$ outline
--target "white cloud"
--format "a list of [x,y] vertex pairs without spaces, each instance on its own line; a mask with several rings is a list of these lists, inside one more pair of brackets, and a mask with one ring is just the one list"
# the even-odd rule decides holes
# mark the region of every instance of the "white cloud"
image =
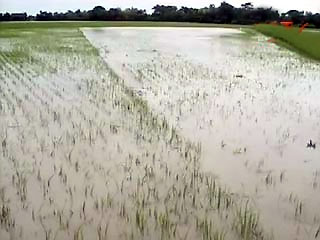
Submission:
[[[29,0],[25,1],[17,0],[0,0],[0,12],[27,12],[30,14],[34,14],[42,10],[53,11],[61,11],[81,9],[82,10],[89,10],[98,4],[107,8],[114,7],[119,7],[124,8],[132,6],[149,10],[149,12],[154,5],[158,4],[194,7],[201,7],[208,6],[213,3],[217,6],[220,5],[221,0],[148,0],[74,0]],[[251,0],[255,6],[271,6],[278,9],[282,12],[292,9],[305,10],[305,11],[320,12],[320,0]],[[227,0],[228,3],[238,7],[243,3],[248,1],[236,0]]]

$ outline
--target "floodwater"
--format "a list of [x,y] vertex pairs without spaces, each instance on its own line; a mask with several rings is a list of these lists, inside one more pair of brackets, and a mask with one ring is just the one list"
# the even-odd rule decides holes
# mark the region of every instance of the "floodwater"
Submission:
[[[319,237],[320,217],[320,95],[320,65],[270,43],[262,35],[248,36],[238,30],[228,29],[124,28],[109,28],[107,29],[83,29],[85,36],[97,48],[103,58],[113,70],[149,104],[154,112],[166,118],[177,130],[180,134],[193,141],[200,142],[202,146],[201,167],[203,171],[214,173],[229,189],[253,200],[260,213],[262,225],[273,234],[275,239],[287,240],[298,239],[315,239]],[[314,149],[306,146],[310,140],[316,144]]]
[[57,239],[125,239],[153,240],[174,239],[251,239],[255,237],[267,239],[269,235],[262,229],[251,203],[233,193],[217,182],[216,176],[209,172],[205,173],[198,167],[201,154],[201,144],[191,141],[177,133],[164,117],[155,115],[147,102],[141,99],[144,94],[136,89],[131,89],[104,61],[79,29],[47,29],[42,31],[32,30],[27,33],[15,30],[15,37],[10,37],[10,32],[0,33],[5,36],[0,41],[6,43],[0,50],[0,229],[0,240],[22,239],[27,240],[44,239],[48,240]]

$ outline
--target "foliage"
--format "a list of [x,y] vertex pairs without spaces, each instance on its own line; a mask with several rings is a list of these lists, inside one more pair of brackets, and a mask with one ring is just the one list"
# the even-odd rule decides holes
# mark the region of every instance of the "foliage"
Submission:
[[263,8],[261,7],[255,8],[251,2],[243,3],[240,8],[236,8],[228,3],[223,1],[219,7],[216,7],[213,3],[208,7],[198,9],[194,8],[190,8],[183,6],[180,8],[173,6],[157,5],[152,8],[153,12],[149,15],[145,10],[134,8],[128,8],[123,10],[119,8],[111,8],[107,10],[102,6],[97,6],[92,9],[93,10],[85,11],[78,10],[74,12],[70,10],[64,13],[41,11],[35,16],[29,16],[25,13],[16,13],[12,14],[8,13],[4,14],[0,13],[0,21],[24,21],[28,20],[45,21],[161,21],[184,22],[216,23],[225,24],[251,24],[285,20],[286,21],[292,21],[296,24],[301,24],[307,22],[313,27],[320,28],[320,13],[313,14],[310,12],[301,12],[294,9],[280,15],[278,11],[272,8]]
[[128,8],[123,10],[119,8],[111,8],[107,10],[102,6],[97,6],[92,9],[93,10],[85,11],[78,10],[74,12],[70,10],[64,13],[41,11],[35,16],[29,16],[25,13],[16,13],[12,14],[8,13],[4,14],[0,13],[0,21],[24,21],[28,20],[45,21],[161,21],[184,22],[216,23],[225,24],[251,24],[285,20],[286,21],[292,21],[296,24],[301,24],[307,22],[314,27],[320,27],[320,13],[313,14],[310,12],[301,12],[294,9],[280,15],[278,11],[272,8],[263,8],[261,7],[255,8],[251,2],[243,3],[240,8],[236,8],[228,3],[223,1],[219,7],[216,7],[213,3],[208,7],[198,9],[194,8],[190,8],[183,6],[180,8],[173,6],[157,5],[152,8],[153,12],[149,15],[145,10],[134,8]]
[[[16,19],[12,13],[0,14],[0,21],[26,20],[49,21],[58,21],[67,20],[80,21],[78,20],[87,21],[163,21],[186,22],[220,23],[231,24],[251,24],[263,21],[271,21],[279,19],[279,12],[271,8],[254,8],[252,4],[248,3],[243,4],[240,8],[236,8],[228,3],[223,1],[220,6],[216,8],[213,4],[208,7],[199,9],[184,7],[179,8],[174,6],[157,5],[153,7],[153,11],[151,14],[147,14],[146,10],[143,10],[135,8],[128,8],[124,10],[117,8],[106,9],[102,6],[98,6],[89,11],[84,11],[78,10],[74,12],[70,10],[64,13],[41,11],[35,16],[25,16],[24,18]],[[260,18],[259,15],[265,16]]]

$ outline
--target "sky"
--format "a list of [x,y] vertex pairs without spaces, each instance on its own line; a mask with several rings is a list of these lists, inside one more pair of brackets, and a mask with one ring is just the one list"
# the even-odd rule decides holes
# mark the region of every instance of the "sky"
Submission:
[[[117,7],[125,8],[132,7],[136,7],[142,9],[146,9],[149,13],[154,5],[159,4],[181,6],[193,7],[197,8],[209,6],[211,4],[220,5],[221,1],[219,0],[146,0],[0,0],[0,12],[26,12],[29,14],[36,14],[41,10],[55,12],[64,12],[68,10],[74,11],[78,9],[85,10],[90,10],[95,6],[101,5],[106,8]],[[310,11],[314,13],[320,12],[320,0],[251,0],[254,6],[258,7],[261,6],[273,7],[281,12],[285,12],[292,9]],[[225,1],[236,7],[240,7],[242,3],[248,2],[245,0],[227,0]]]

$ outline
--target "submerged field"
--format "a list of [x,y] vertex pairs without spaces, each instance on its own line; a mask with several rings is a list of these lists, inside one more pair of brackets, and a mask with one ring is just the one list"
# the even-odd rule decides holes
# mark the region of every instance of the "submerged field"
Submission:
[[202,147],[200,165],[203,171],[214,173],[234,191],[248,196],[253,199],[264,226],[272,230],[276,239],[313,239],[319,227],[319,211],[315,211],[320,200],[319,183],[319,150],[306,148],[307,142],[311,139],[315,142],[319,142],[319,121],[320,113],[318,92],[320,88],[319,76],[320,66],[295,54],[267,42],[267,38],[257,35],[250,38],[238,30],[229,29],[149,29],[115,28],[113,29],[84,29],[85,35],[99,50],[106,61],[127,84],[138,91],[143,99],[149,103],[154,112],[165,117],[185,137],[200,142]]
[[79,29],[71,28],[47,28],[1,29],[0,42],[0,239],[214,239],[316,239],[320,237],[320,213],[318,206],[320,199],[320,172],[319,149],[306,149],[306,143],[310,140],[320,142],[319,122],[320,112],[318,91],[320,87],[319,74],[320,66],[269,43],[261,35],[249,36],[232,29],[126,29]]

